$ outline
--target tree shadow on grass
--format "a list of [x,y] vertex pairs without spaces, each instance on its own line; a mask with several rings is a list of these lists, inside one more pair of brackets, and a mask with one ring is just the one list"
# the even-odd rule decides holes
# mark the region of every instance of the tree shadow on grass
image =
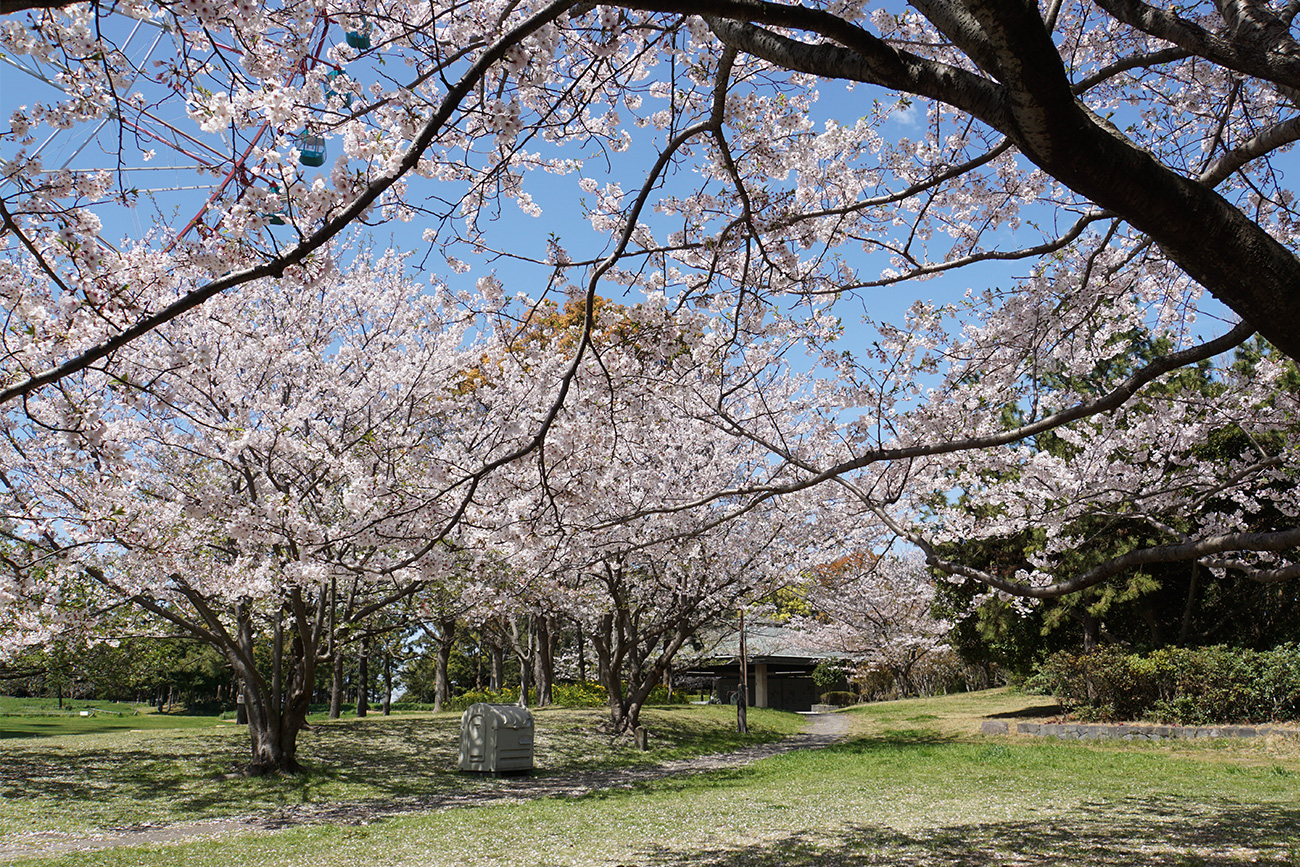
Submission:
[[985,718],[990,719],[1037,718],[1043,718],[1060,716],[1063,712],[1062,706],[1057,703],[1051,703],[1024,707],[1000,713],[987,714]]
[[361,791],[368,798],[401,798],[456,785],[454,752],[447,758],[445,726],[421,726],[406,721],[388,726],[318,726],[302,736],[299,749],[307,772],[293,777],[243,778],[240,773],[250,754],[246,731],[232,726],[174,737],[144,737],[139,741],[106,743],[75,738],[56,744],[48,740],[8,741],[0,749],[0,793],[12,809],[4,811],[11,818],[27,810],[37,826],[43,826],[42,805],[54,801],[65,815],[83,815],[99,826],[122,827],[149,820],[175,822],[279,808]]
[[762,842],[736,847],[717,846],[685,852],[664,847],[643,854],[637,862],[648,867],[862,867],[887,864],[893,867],[983,867],[1071,865],[1094,867],[1221,867],[1249,864],[1261,867],[1300,867],[1300,808],[1230,804],[1185,803],[1168,797],[1082,805],[1067,815],[1041,819],[941,826],[919,831],[905,831],[863,823],[850,826],[835,834],[795,832],[781,838],[764,833]]
[[[55,800],[64,816],[78,817],[89,827],[130,827],[146,821],[177,822],[309,806],[317,812],[327,803],[348,804],[353,811],[402,812],[454,798],[470,803],[512,793],[522,785],[520,780],[458,774],[459,718],[450,715],[435,717],[379,717],[318,723],[301,734],[298,754],[306,772],[292,777],[240,778],[240,772],[248,759],[248,739],[244,728],[231,726],[195,732],[148,733],[138,741],[95,741],[88,739],[9,741],[0,746],[0,793],[11,805],[0,816],[22,824],[29,815],[37,827],[48,827],[44,805]],[[537,768],[523,784],[587,774],[593,769],[616,776],[620,768],[656,762],[655,754],[638,752],[629,745],[614,745],[595,728],[604,715],[598,711],[549,719],[537,731]],[[688,727],[674,733],[674,739],[690,740]],[[697,744],[696,749],[707,753],[711,743]]]

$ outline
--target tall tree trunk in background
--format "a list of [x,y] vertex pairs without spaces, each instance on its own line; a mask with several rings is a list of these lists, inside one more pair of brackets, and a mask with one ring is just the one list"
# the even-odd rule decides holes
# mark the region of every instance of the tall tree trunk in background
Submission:
[[453,650],[457,631],[457,620],[453,617],[441,617],[437,622],[437,634],[430,633],[437,643],[437,649],[435,663],[435,682],[434,711],[438,713],[449,699],[449,680],[448,671],[450,656]]
[[[509,623],[513,647],[520,666],[520,693],[518,701],[519,706],[527,708],[529,704],[530,677],[532,666],[532,641],[531,628],[527,629],[523,635],[520,634],[518,624],[515,618],[511,617]],[[527,624],[531,623],[531,618],[525,617],[523,621]]]
[[1180,625],[1178,644],[1185,647],[1190,634],[1191,625],[1197,602],[1199,586],[1200,563],[1193,562],[1187,594],[1187,598]]
[[578,676],[580,682],[587,683],[587,668],[585,646],[586,640],[582,625],[579,622],[576,627],[577,645],[577,654]]
[[490,659],[489,689],[494,692],[500,691],[503,687],[505,665],[504,661],[505,651],[499,630],[493,629],[489,631],[488,644]]
[[1083,629],[1083,649],[1085,653],[1090,653],[1097,649],[1099,642],[1100,620],[1086,610],[1081,613],[1080,618]]
[[483,688],[484,637],[482,628],[480,628],[477,637],[475,659],[475,684],[474,688],[476,692],[481,692]]
[[536,703],[539,708],[553,704],[553,683],[554,673],[552,632],[549,618],[545,615],[535,615],[533,620],[534,624],[533,634],[534,656],[534,680],[536,684]]
[[389,716],[391,711],[393,684],[392,657],[392,653],[386,649],[383,654],[384,695],[383,699],[382,712],[384,716]]
[[329,719],[336,720],[340,718],[343,695],[343,658],[340,646],[338,627],[338,597],[337,578],[332,578],[328,592],[329,616],[329,651],[331,662],[331,677]]
[[490,655],[489,689],[494,692],[499,691],[503,688],[504,678],[504,649],[498,645],[493,645],[489,647]]
[[360,643],[358,661],[358,673],[356,717],[365,717],[368,712],[368,697],[370,681],[369,676],[369,639],[363,639]]
[[601,619],[596,634],[592,636],[593,647],[597,650],[597,678],[600,683],[607,684],[610,680],[609,668],[611,664],[609,654],[600,652],[602,643],[607,647],[613,647],[613,615],[605,614]]
[[335,641],[332,660],[331,685],[329,719],[336,720],[340,718],[343,699],[344,688],[343,679],[344,661],[341,649]]
[[747,718],[748,690],[748,665],[744,616],[743,608],[740,614],[739,654],[740,676],[737,695],[737,732],[745,735],[748,731]]

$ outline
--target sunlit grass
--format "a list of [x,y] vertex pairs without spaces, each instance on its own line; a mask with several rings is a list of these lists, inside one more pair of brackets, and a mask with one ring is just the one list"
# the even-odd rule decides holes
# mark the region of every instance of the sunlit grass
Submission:
[[157,713],[153,707],[118,702],[66,701],[62,710],[54,699],[18,699],[0,696],[0,739],[100,734],[110,732],[183,728],[213,728],[222,722],[215,716],[199,716],[176,713]]
[[[826,867],[867,865],[993,867],[997,865],[1094,865],[1120,867],[1259,864],[1268,867],[1300,867],[1300,763],[1290,742],[1274,739],[1226,744],[1133,744],[978,735],[979,720],[995,714],[1032,715],[1041,698],[996,693],[880,704],[852,711],[853,740],[827,749],[797,751],[731,770],[669,778],[589,795],[411,814],[366,825],[323,825],[214,841],[61,856],[60,863],[79,865],[309,865],[351,867],[359,863],[437,867],[444,865],[629,865],[711,867]],[[690,720],[694,709],[666,710],[661,721]],[[727,708],[706,709],[721,724],[735,720]]]
[[[244,779],[238,772],[247,759],[248,737],[243,727],[228,723],[187,730],[127,731],[0,740],[0,835],[46,830],[87,833],[146,824],[185,822],[309,805],[366,802],[406,809],[446,793],[500,786],[499,781],[458,775],[459,713],[421,713],[317,723],[300,737],[299,755],[308,772],[291,778]],[[535,776],[608,768],[631,767],[773,740],[803,728],[799,716],[775,712],[751,712],[751,735],[741,736],[734,732],[734,708],[692,706],[645,709],[642,719],[651,732],[651,752],[641,752],[626,739],[612,740],[600,730],[606,715],[600,710],[537,709]]]

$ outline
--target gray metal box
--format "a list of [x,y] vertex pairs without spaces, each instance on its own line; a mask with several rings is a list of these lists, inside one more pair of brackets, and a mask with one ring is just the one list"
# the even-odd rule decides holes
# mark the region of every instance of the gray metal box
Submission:
[[469,706],[462,716],[459,770],[495,773],[525,772],[532,769],[534,754],[534,723],[532,715],[528,709],[514,705],[479,703]]

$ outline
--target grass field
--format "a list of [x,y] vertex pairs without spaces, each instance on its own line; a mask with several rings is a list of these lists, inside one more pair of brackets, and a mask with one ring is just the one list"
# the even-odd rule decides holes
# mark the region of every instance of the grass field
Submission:
[[[57,862],[76,865],[357,865],[650,865],[704,867],[811,867],[875,865],[989,867],[996,865],[1101,865],[1105,867],[1219,867],[1250,864],[1300,867],[1300,743],[1283,737],[1246,741],[1151,743],[1079,742],[977,735],[980,718],[1042,713],[1042,699],[994,693],[886,703],[849,711],[855,736],[843,746],[785,754],[741,769],[678,777],[590,795],[412,814],[367,825],[323,825],[220,840],[66,855]],[[381,777],[393,778],[391,797],[420,777],[397,752],[376,754],[369,775],[359,768],[317,776],[312,797],[347,797],[385,789]],[[229,781],[196,789],[182,767],[169,782],[160,771],[149,774],[162,793],[172,786],[209,803],[169,812],[173,817],[220,809],[219,800],[246,795],[260,805],[293,791],[291,781]],[[340,726],[312,748],[322,756],[383,742],[393,751],[403,739],[420,736],[412,719]],[[680,733],[725,725],[727,708],[687,708],[664,712]],[[122,767],[162,761],[157,737],[204,740],[216,732],[143,733]],[[95,787],[103,800],[140,797],[124,770],[118,780]],[[601,755],[595,744],[573,750],[573,767],[640,758]],[[68,793],[84,811],[90,783]],[[5,779],[6,804],[19,780]],[[543,711],[538,718],[539,733],[550,722]],[[33,817],[30,802],[15,812]],[[62,797],[51,787],[46,805]],[[0,742],[2,752],[19,742]]]
[[[403,806],[451,792],[496,783],[456,774],[460,715],[420,713],[316,723],[300,737],[299,757],[310,771],[297,777],[248,779],[236,773],[247,762],[248,740],[244,727],[210,720],[198,727],[0,739],[0,835],[49,830],[85,835],[142,824],[185,822],[323,803],[370,802]],[[720,751],[779,738],[802,729],[804,721],[795,714],[753,711],[750,736],[735,735],[733,708],[675,706],[645,709],[643,720],[653,733],[654,751],[645,754],[624,740],[614,743],[597,729],[607,716],[599,710],[536,710],[536,763],[538,776],[639,765]]]
[[151,706],[114,702],[64,700],[62,710],[55,699],[35,699],[0,696],[0,739],[96,734],[142,730],[186,728],[211,728],[219,724],[217,717],[193,716],[177,713],[159,713]]

